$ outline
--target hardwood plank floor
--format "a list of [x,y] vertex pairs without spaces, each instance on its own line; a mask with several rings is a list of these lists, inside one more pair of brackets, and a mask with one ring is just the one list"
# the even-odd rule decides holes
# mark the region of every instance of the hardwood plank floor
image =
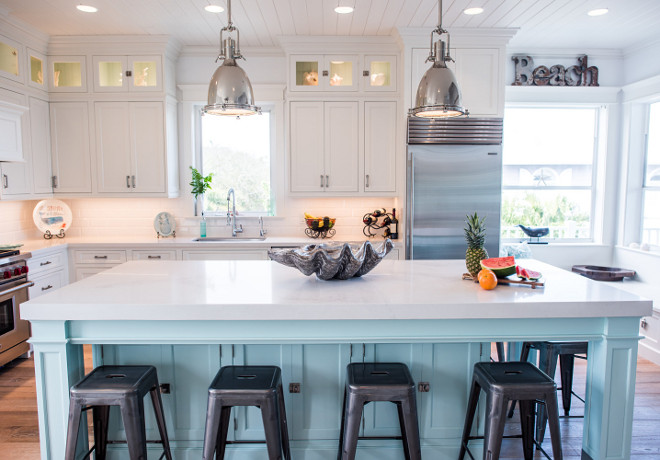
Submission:
[[[0,368],[0,460],[35,460],[39,458],[39,446],[36,395],[33,359],[19,359]],[[632,460],[656,460],[660,458],[660,367],[646,360],[638,358],[636,394],[633,425]],[[579,460],[582,441],[582,418],[561,418],[562,445],[565,460]],[[521,459],[523,454],[520,439],[510,439],[503,442],[501,459]],[[576,360],[574,380],[574,391],[583,397],[586,374],[586,361]],[[570,415],[584,415],[584,405],[574,397]],[[507,434],[514,434],[519,432],[517,415],[507,423]],[[86,368],[91,368],[90,354],[87,348],[86,353]],[[548,435],[543,447],[551,451]],[[545,458],[538,451],[534,458]]]

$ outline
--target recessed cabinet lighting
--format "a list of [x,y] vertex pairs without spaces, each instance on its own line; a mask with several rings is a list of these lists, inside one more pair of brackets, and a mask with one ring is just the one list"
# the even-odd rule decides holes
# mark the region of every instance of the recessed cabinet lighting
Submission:
[[76,8],[82,12],[93,13],[97,12],[98,10],[97,8],[93,6],[79,4]]
[[354,8],[349,6],[339,6],[335,8],[334,11],[339,14],[348,14],[353,12],[354,10]]
[[610,11],[606,8],[601,8],[597,9],[589,10],[587,14],[590,16],[601,16],[606,14]]
[[210,4],[210,5],[205,6],[204,8],[207,12],[214,13],[220,13],[224,12],[224,8],[222,6]]
[[463,11],[465,15],[475,15],[482,14],[484,11],[484,9],[480,7],[471,7],[473,8],[468,8]]

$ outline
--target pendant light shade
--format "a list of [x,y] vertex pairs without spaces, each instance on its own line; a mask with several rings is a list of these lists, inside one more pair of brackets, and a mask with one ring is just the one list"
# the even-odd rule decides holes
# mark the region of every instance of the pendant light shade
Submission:
[[209,85],[207,105],[202,109],[205,114],[232,116],[244,116],[253,115],[261,112],[261,108],[254,105],[254,97],[252,87],[246,72],[237,64],[236,59],[244,59],[240,52],[240,42],[228,37],[223,40],[223,32],[236,32],[238,40],[240,36],[237,28],[231,23],[231,0],[228,0],[228,25],[221,29],[220,33],[221,51],[217,59],[223,61],[214,73]]
[[468,109],[463,108],[461,92],[453,71],[447,67],[446,61],[453,61],[441,38],[433,44],[433,33],[440,35],[447,34],[449,43],[449,34],[442,26],[442,0],[439,0],[438,8],[439,12],[439,20],[437,28],[431,32],[431,48],[427,62],[432,62],[432,66],[426,71],[419,84],[415,101],[415,107],[409,110],[409,115],[424,118],[448,118],[469,115]]

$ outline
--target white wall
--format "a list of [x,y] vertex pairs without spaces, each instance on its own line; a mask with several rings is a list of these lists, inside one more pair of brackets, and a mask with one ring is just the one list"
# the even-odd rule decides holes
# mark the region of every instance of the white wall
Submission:
[[660,59],[657,58],[660,54],[660,41],[654,41],[643,45],[630,48],[625,51],[625,55],[623,63],[623,70],[624,76],[622,84],[626,85],[644,80],[656,76],[660,75]]

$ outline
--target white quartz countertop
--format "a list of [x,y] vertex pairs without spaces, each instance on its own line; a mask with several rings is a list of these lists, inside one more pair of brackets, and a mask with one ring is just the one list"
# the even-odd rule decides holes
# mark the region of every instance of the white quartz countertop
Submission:
[[533,289],[527,286],[499,286],[491,291],[482,290],[476,283],[460,279],[466,268],[463,260],[420,261],[385,260],[365,276],[344,281],[324,281],[305,276],[295,269],[267,261],[131,261],[62,288],[21,305],[22,317],[29,320],[304,320],[530,318],[637,317],[651,315],[652,302],[636,295],[533,260],[519,262],[525,267],[543,272],[546,287]]

